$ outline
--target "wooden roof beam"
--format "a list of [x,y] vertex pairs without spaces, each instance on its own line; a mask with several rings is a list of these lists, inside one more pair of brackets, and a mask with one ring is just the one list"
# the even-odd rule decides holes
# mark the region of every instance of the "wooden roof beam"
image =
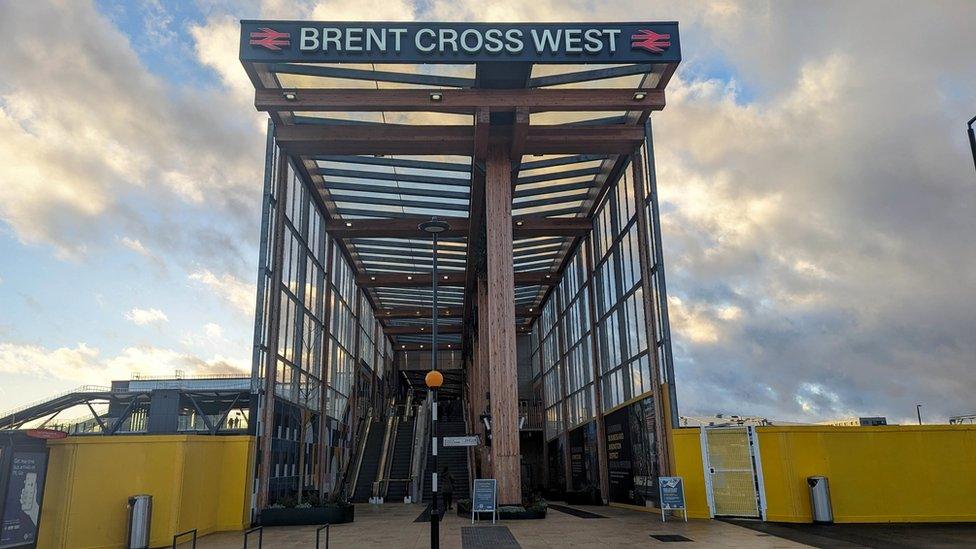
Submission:
[[[370,275],[360,274],[356,275],[356,281],[359,286],[364,288],[381,287],[428,287],[432,285],[432,273],[379,273]],[[542,271],[514,272],[516,286],[531,286],[538,285],[545,286],[554,285],[558,279],[549,272]],[[438,286],[442,287],[457,286],[465,286],[466,278],[466,272],[452,272],[439,274]]]
[[[432,311],[430,307],[394,307],[396,308],[379,309],[375,312],[375,316],[378,320],[429,319],[432,315]],[[521,318],[535,318],[541,314],[540,308],[535,307],[516,307],[516,317]],[[439,307],[439,316],[443,318],[456,318],[462,315],[462,307]]]
[[[291,154],[306,155],[341,154],[423,154],[476,155],[475,145],[481,146],[486,141],[475,137],[484,131],[472,126],[433,125],[423,126],[376,125],[284,126],[276,128],[276,141]],[[644,136],[643,127],[634,125],[609,125],[605,126],[528,126],[522,154],[628,154],[643,143]],[[511,138],[507,128],[488,131],[488,142],[497,143],[506,142]],[[472,193],[477,191],[472,185]]]
[[[360,238],[418,238],[429,239],[429,234],[419,229],[420,219],[398,218],[369,218],[367,219],[331,220],[326,222],[326,230],[335,238],[347,239]],[[592,228],[591,222],[584,218],[548,218],[541,216],[523,216],[513,221],[513,231],[515,239],[551,236],[563,237],[574,236],[585,236]],[[449,224],[449,229],[440,234],[440,238],[464,237],[468,235],[469,225],[468,218],[456,217],[439,217]]]
[[610,89],[436,89],[346,89],[289,88],[285,89],[257,89],[255,93],[255,107],[260,111],[370,112],[381,111],[407,112],[412,111],[473,114],[479,109],[510,112],[519,108],[529,112],[566,111],[649,111],[662,110],[665,105],[664,90]]

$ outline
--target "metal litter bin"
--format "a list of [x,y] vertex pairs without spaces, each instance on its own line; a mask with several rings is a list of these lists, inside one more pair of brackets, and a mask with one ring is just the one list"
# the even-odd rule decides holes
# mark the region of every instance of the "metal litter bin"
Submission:
[[807,479],[809,487],[812,516],[814,523],[833,523],[833,518],[828,481],[827,477],[821,476],[812,476]]
[[152,495],[141,494],[132,496],[128,498],[128,518],[127,539],[125,547],[128,549],[149,549],[152,506]]

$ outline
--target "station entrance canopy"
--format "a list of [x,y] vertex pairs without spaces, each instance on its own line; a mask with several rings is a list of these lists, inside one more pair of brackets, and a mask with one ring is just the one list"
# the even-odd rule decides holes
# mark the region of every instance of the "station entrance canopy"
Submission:
[[[274,431],[276,398],[296,402],[282,386],[283,377],[302,391],[313,385],[320,399],[303,405],[316,420],[316,441],[331,440],[327,417],[354,426],[356,420],[339,417],[355,409],[356,389],[334,387],[346,376],[334,363],[337,351],[353,355],[354,370],[373,361],[360,356],[364,336],[378,358],[386,345],[394,352],[431,350],[432,245],[418,224],[436,215],[450,227],[439,236],[438,349],[462,351],[471,409],[481,413],[490,403],[494,426],[492,457],[496,477],[512,471],[514,487],[500,480],[500,500],[514,503],[519,485],[515,337],[547,324],[539,319],[565,278],[573,276],[577,287],[588,283],[606,259],[587,252],[588,269],[575,259],[602,240],[603,252],[620,245],[625,227],[635,226],[635,251],[628,261],[639,267],[626,283],[614,283],[619,299],[640,295],[640,326],[621,326],[621,332],[639,330],[655,347],[644,355],[656,381],[631,395],[658,393],[661,384],[673,385],[650,131],[650,114],[665,107],[665,88],[680,60],[678,25],[673,22],[556,24],[251,21],[241,22],[240,59],[255,89],[255,107],[271,116],[254,371],[264,397],[261,418]],[[317,312],[305,297],[324,293],[323,308],[346,307],[362,329],[351,328],[356,343],[346,342],[334,311]],[[267,505],[273,466],[271,437],[263,437],[258,505]],[[584,333],[614,311],[602,310],[589,298],[590,310],[574,319]],[[309,457],[324,490],[332,472],[326,448]],[[315,207],[316,215],[294,217],[296,193]],[[362,296],[363,306],[343,294],[346,277],[336,275],[338,261],[347,269],[351,292]],[[328,272],[322,290],[307,289],[314,278],[310,264]],[[594,349],[587,364],[591,385],[601,374]],[[315,328],[333,337],[313,336],[301,313],[311,317]],[[298,352],[312,340],[321,342],[317,354]],[[616,193],[614,205],[601,220],[601,207]],[[620,260],[604,276],[623,277]],[[362,326],[365,318],[376,321],[376,334]],[[616,184],[631,171],[627,190]],[[315,230],[327,234],[330,244],[318,241]]]

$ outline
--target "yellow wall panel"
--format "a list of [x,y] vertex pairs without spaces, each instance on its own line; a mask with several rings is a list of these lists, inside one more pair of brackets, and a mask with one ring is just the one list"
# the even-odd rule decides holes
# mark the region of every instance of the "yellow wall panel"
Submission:
[[842,427],[820,426],[757,427],[765,484],[768,521],[809,522],[811,517],[806,480],[807,476],[822,475],[828,477],[835,522],[906,522],[975,521],[976,514],[976,426],[933,425],[929,426]]
[[690,518],[710,518],[705,485],[700,439],[700,429],[679,428],[670,431],[672,440],[672,453],[675,463],[675,475],[683,477],[686,501]]
[[74,437],[50,442],[51,457],[45,489],[38,546],[43,548],[78,547],[121,547],[124,542],[128,496],[145,493],[153,495],[151,542],[153,546],[168,546],[174,533],[195,528],[202,534],[223,530],[241,529],[246,526],[251,472],[253,461],[253,438],[246,436],[160,435]]

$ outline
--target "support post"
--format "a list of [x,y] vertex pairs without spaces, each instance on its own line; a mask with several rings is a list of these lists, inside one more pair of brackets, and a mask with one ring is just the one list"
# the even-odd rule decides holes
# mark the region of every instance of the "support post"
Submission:
[[660,356],[658,352],[658,338],[657,313],[654,306],[657,289],[654,284],[653,273],[655,262],[651,255],[653,247],[649,241],[649,223],[646,205],[645,183],[641,156],[638,149],[632,156],[631,163],[634,182],[634,195],[637,219],[639,256],[646,336],[652,381],[655,416],[655,437],[657,441],[657,460],[659,477],[667,475],[670,469],[669,449],[664,422],[667,415],[663,406]]
[[521,480],[518,421],[513,256],[512,223],[512,184],[509,146],[502,144],[489,144],[487,157],[485,195],[486,202],[487,308],[488,325],[479,327],[480,336],[487,340],[489,360],[493,442],[491,452],[492,464],[498,484],[498,497],[501,504],[519,504],[521,500]]
[[668,310],[667,289],[663,253],[663,246],[658,198],[651,118],[645,121],[645,135],[644,150],[646,163],[648,171],[647,180],[648,194],[647,198],[650,209],[648,221],[651,225],[651,235],[653,239],[655,256],[653,265],[656,282],[655,288],[657,295],[659,306],[660,331],[662,335],[661,345],[664,362],[663,368],[668,391],[671,428],[677,428],[679,419],[675,387],[673,360]]
[[597,321],[596,298],[594,270],[594,255],[593,240],[590,236],[580,248],[585,249],[586,261],[588,303],[590,323],[590,340],[592,347],[592,377],[594,385],[594,412],[597,430],[598,468],[599,469],[601,497],[605,502],[609,502],[609,476],[605,426],[602,399],[602,382],[599,359],[600,355],[600,346]]
[[[320,400],[318,434],[318,485],[320,495],[324,495],[326,491],[328,452],[325,442],[328,436],[328,405],[329,393],[326,381],[328,377],[329,358],[333,344],[331,336],[331,306],[334,301],[332,297],[331,270],[333,266],[335,247],[330,238],[327,242],[326,259],[326,272],[323,291],[324,311],[323,342],[320,360]],[[329,494],[335,487],[329,486]]]
[[274,239],[271,278],[268,345],[265,369],[261,416],[259,484],[257,494],[257,513],[268,506],[272,448],[272,439],[274,432],[274,409],[280,317],[281,293],[285,221],[287,198],[288,156],[283,150],[279,150],[277,164],[273,238]]
[[[487,394],[490,393],[489,350],[489,336],[487,332],[488,320],[488,288],[487,281],[484,277],[478,276],[476,284],[478,328],[477,349],[477,360],[478,366],[476,374],[478,378],[479,395],[477,401],[479,405],[475,419],[482,425],[478,428],[484,432],[486,444],[488,433],[479,417],[483,413],[490,413],[490,402]],[[494,474],[490,454],[490,450],[487,446],[483,446],[479,449],[483,478],[494,478]],[[485,331],[481,331],[483,326]]]

